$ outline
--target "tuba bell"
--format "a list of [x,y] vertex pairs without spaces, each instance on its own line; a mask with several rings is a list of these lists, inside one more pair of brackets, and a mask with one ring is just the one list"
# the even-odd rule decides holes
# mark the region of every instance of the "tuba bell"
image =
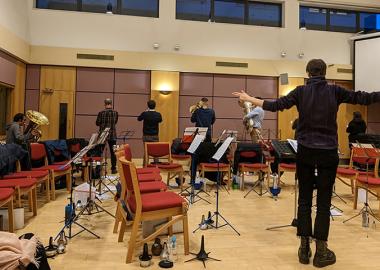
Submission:
[[29,120],[29,123],[24,132],[24,134],[32,133],[30,132],[34,131],[35,135],[34,136],[33,135],[30,141],[35,142],[36,142],[41,138],[42,134],[41,130],[37,129],[42,125],[49,125],[49,121],[47,117],[43,114],[39,112],[31,110],[26,111],[26,116]]

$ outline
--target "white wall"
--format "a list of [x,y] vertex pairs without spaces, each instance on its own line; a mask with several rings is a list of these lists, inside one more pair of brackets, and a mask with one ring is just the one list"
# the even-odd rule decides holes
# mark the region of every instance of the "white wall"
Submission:
[[0,25],[8,30],[20,38],[26,41],[30,40],[29,30],[28,13],[28,8],[27,1],[34,2],[31,0],[0,0]]

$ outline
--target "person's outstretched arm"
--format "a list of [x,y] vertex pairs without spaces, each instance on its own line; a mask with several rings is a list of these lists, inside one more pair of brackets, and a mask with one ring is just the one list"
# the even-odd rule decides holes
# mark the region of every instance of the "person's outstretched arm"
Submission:
[[380,102],[380,92],[374,92],[370,93],[362,91],[351,91],[339,86],[336,86],[336,93],[338,98],[338,102],[341,103],[357,104],[364,105],[369,105],[373,103]]

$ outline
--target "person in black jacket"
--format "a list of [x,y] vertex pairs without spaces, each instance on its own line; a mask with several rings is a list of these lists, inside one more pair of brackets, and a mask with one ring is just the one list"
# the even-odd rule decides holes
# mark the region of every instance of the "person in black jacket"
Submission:
[[211,142],[212,132],[212,126],[215,122],[216,118],[215,117],[215,112],[212,108],[208,108],[208,99],[204,96],[201,100],[201,107],[195,110],[192,114],[191,118],[191,122],[194,123],[196,127],[206,127],[208,128],[205,140],[205,142]]
[[[297,87],[287,95],[273,101],[261,100],[250,96],[243,91],[232,93],[243,101],[248,101],[258,106],[262,106],[264,110],[268,110],[273,112],[288,109],[295,105],[299,113],[299,119],[297,131],[298,149],[296,163],[297,167],[296,171],[299,182],[299,191],[297,223],[297,235],[301,237],[301,244],[298,251],[299,263],[308,264],[311,254],[309,238],[313,236],[316,240],[316,251],[313,261],[313,266],[322,267],[333,264],[337,261],[335,254],[327,248],[327,241],[329,232],[331,197],[336,174],[336,170],[339,162],[338,151],[337,116],[339,105],[343,103],[367,105],[380,101],[380,92],[369,93],[358,91],[349,91],[337,85],[329,85],[325,79],[326,65],[322,59],[313,59],[307,64],[306,71],[309,76],[306,85]],[[317,189],[317,212],[314,227],[314,234],[312,230],[312,223],[311,214],[313,191],[315,185]]]
[[349,133],[349,137],[348,135],[349,141],[351,143],[356,142],[357,135],[365,133],[367,128],[366,123],[362,118],[362,116],[360,112],[357,111],[353,113],[353,118],[350,122],[346,130],[347,133]]
[[[153,100],[149,100],[147,103],[148,109],[140,114],[138,117],[138,121],[143,121],[143,143],[148,142],[158,142],[159,140],[159,125],[162,121],[162,117],[160,113],[156,111],[155,112],[156,102]],[[144,166],[145,164],[145,156],[144,158]],[[159,160],[154,160],[157,161]]]

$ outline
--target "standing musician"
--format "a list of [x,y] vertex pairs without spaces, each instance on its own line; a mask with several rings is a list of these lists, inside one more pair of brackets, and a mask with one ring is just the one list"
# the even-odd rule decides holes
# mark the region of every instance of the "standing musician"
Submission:
[[[253,105],[251,111],[243,117],[243,119],[244,123],[245,123],[251,119],[252,119],[252,129],[251,134],[254,136],[251,136],[253,144],[263,140],[261,133],[262,125],[264,119],[265,113],[263,109],[261,107]],[[258,97],[256,98],[260,99],[262,98]]]
[[215,122],[216,118],[215,117],[215,113],[214,109],[208,108],[208,99],[204,96],[201,100],[197,105],[190,107],[190,111],[192,114],[191,118],[191,122],[194,123],[196,127],[206,127],[208,128],[205,140],[205,142],[211,142],[212,126]]
[[[250,96],[243,91],[232,93],[241,100],[250,102],[272,112],[288,109],[296,105],[299,113],[299,119],[297,131],[298,148],[296,162],[296,171],[299,181],[298,219],[297,235],[301,237],[301,243],[298,251],[299,263],[308,264],[311,253],[309,241],[312,236],[316,239],[316,252],[312,264],[317,267],[323,267],[336,263],[336,257],[334,252],[327,248],[327,241],[329,232],[331,199],[339,159],[338,155],[337,112],[341,103],[368,105],[380,101],[380,92],[369,93],[358,91],[349,91],[337,85],[329,85],[325,79],[326,71],[326,63],[320,59],[313,59],[307,64],[306,71],[309,77],[306,84],[297,87],[287,95],[273,101],[261,100]],[[317,193],[317,212],[314,227],[314,234],[312,230],[311,210],[314,185],[316,185]]]
[[117,139],[116,132],[116,125],[118,121],[118,112],[112,109],[112,101],[109,97],[103,101],[105,102],[104,103],[105,109],[98,113],[98,115],[96,121],[96,125],[99,126],[99,134],[106,128],[110,128],[110,131],[107,139],[110,151],[111,157],[111,171],[112,175],[117,173],[116,166],[116,158],[115,154],[113,150],[114,145],[116,145],[116,137]]

